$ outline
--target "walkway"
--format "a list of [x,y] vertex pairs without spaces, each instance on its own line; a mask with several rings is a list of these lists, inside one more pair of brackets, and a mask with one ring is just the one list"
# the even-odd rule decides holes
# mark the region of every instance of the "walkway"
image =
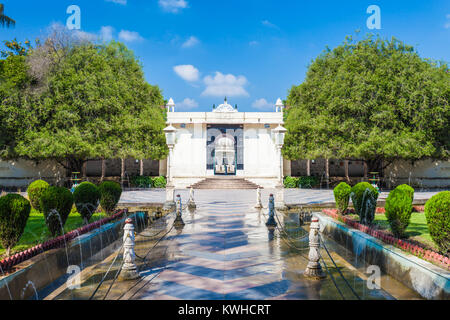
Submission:
[[[197,208],[196,212],[185,212],[183,217],[186,224],[181,227],[173,227],[174,213],[160,220],[136,237],[136,245],[137,261],[142,279],[135,281],[113,283],[111,292],[106,293],[121,262],[115,264],[105,282],[98,291],[94,299],[146,300],[165,299],[222,299],[342,299],[329,276],[323,281],[308,281],[303,275],[307,262],[308,231],[299,227],[297,214],[284,217],[279,215],[279,223],[284,229],[269,230],[265,225],[267,208],[260,211],[253,209],[255,191],[243,190],[230,190],[216,193],[198,191],[196,195]],[[356,267],[352,266],[354,262],[351,253],[329,240],[325,240],[334,258],[346,278],[362,298],[369,299],[418,298],[415,294],[385,275],[382,281],[393,288],[388,292],[384,290],[368,290],[365,281],[364,271],[366,266],[360,262]],[[82,276],[84,282],[81,289],[63,292],[57,299],[87,299],[96,288],[99,280],[110,266],[115,253],[101,263],[91,272]],[[346,300],[356,298],[340,277],[329,259],[325,259]],[[166,237],[158,241],[165,233]],[[147,254],[148,260],[142,260]]]
[[[305,205],[331,203],[334,202],[333,190],[300,189],[285,189],[285,202],[289,205]],[[165,190],[161,189],[151,189],[153,190],[139,191],[127,191],[123,192],[120,203],[124,205],[134,203],[165,203]],[[419,191],[415,193],[414,197],[416,201],[427,200],[440,191]],[[229,193],[230,190],[201,190],[202,194],[208,194],[212,196],[216,194],[225,195]],[[261,189],[263,204],[267,205],[268,199],[270,193],[275,193],[275,190],[267,189]],[[178,190],[177,193],[181,194],[182,198],[184,199],[188,198],[189,190]],[[378,199],[382,200],[386,199],[389,193],[383,191]],[[256,193],[253,189],[254,198],[249,200],[256,201]]]

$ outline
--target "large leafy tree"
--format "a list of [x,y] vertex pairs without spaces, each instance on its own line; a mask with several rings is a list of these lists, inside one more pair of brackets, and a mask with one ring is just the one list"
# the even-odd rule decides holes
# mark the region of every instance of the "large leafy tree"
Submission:
[[349,36],[344,43],[333,50],[328,49],[313,61],[309,67],[305,81],[291,89],[287,101],[286,125],[288,132],[283,154],[290,159],[337,158],[343,159],[358,158],[366,160],[370,170],[378,171],[396,159],[416,160],[427,157],[449,158],[450,130],[449,124],[450,116],[450,76],[447,64],[422,59],[413,48],[395,39],[388,41],[370,35],[365,39],[355,43]]
[[4,10],[4,4],[0,4],[0,25],[3,27],[7,26],[6,27],[8,28],[12,26],[13,27],[14,27],[16,22],[12,18],[5,15]]
[[[57,42],[54,38],[49,39],[25,56],[13,55],[2,61],[3,67],[8,59],[17,60],[23,77],[23,87],[18,89],[20,101],[13,101],[14,96],[5,87],[4,94],[7,99],[3,99],[1,115],[12,124],[7,126],[2,125],[3,130],[8,133],[8,141],[3,142],[4,155],[19,156],[37,160],[44,159],[54,159],[72,171],[80,171],[84,162],[93,158],[123,158],[132,157],[140,159],[150,158],[157,159],[163,158],[167,152],[163,133],[164,123],[164,110],[159,107],[164,104],[160,89],[147,83],[144,78],[142,67],[132,52],[122,44],[114,42],[99,45],[83,41],[76,42],[66,41],[64,37],[59,37]],[[14,72],[2,73],[11,83]],[[16,126],[21,128],[19,132],[9,129]],[[10,100],[7,111],[4,102]],[[8,82],[1,81],[0,89]]]
[[27,108],[31,103],[26,101],[32,97],[29,94],[29,86],[32,82],[32,78],[28,74],[28,70],[25,57],[31,46],[28,40],[23,44],[16,40],[4,42],[6,49],[0,52],[1,56],[6,59],[0,60],[0,158],[11,158],[15,156],[15,147],[25,131],[23,124],[26,123],[29,115]]

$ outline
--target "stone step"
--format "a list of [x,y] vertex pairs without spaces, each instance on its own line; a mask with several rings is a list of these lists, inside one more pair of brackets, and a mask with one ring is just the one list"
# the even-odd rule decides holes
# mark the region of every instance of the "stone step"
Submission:
[[255,184],[247,180],[239,178],[207,178],[189,187],[196,189],[253,189],[262,188]]

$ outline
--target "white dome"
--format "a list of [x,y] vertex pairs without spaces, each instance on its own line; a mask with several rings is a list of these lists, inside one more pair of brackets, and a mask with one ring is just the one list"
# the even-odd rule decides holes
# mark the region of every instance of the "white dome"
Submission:
[[237,110],[233,108],[230,104],[227,103],[227,100],[226,97],[224,103],[218,106],[213,112],[220,112],[224,113],[229,112],[238,112]]

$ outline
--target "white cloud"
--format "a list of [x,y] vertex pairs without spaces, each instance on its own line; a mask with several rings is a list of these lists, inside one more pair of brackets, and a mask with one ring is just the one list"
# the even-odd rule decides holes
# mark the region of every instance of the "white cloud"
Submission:
[[126,42],[134,42],[143,40],[143,39],[139,34],[138,32],[131,31],[125,30],[121,30],[119,34],[119,39]]
[[255,46],[259,45],[259,42],[257,41],[250,41],[249,44],[251,46]]
[[186,98],[181,102],[177,103],[176,104],[177,109],[185,110],[189,110],[193,109],[198,108],[199,105],[194,99]]
[[162,9],[168,12],[174,13],[178,13],[179,11],[188,7],[188,2],[184,0],[159,0],[159,4]]
[[98,40],[98,35],[94,33],[91,33],[79,30],[75,30],[73,31],[76,38],[83,41],[94,41]]
[[190,38],[185,41],[182,45],[183,48],[189,48],[195,46],[201,42],[196,38],[197,37],[192,36]]
[[202,96],[227,96],[231,97],[242,96],[250,96],[244,88],[248,83],[247,79],[243,76],[235,76],[231,74],[224,75],[220,72],[216,72],[214,77],[210,76],[206,76],[204,79],[204,82],[207,88],[203,91]]
[[447,29],[450,28],[450,14],[447,14],[446,17],[447,21],[445,25],[443,26]]
[[192,65],[180,65],[173,67],[173,69],[177,75],[181,77],[183,79],[190,82],[197,81],[199,78],[199,70],[197,69]]
[[270,28],[278,29],[280,28],[276,25],[267,20],[263,20],[261,23],[265,26],[266,26]]
[[112,2],[118,4],[125,5],[127,4],[127,0],[106,0],[106,2]]
[[259,99],[258,99],[252,103],[252,107],[256,109],[263,110],[267,110],[273,108],[274,104],[267,102],[267,100],[263,98]]
[[110,42],[113,38],[113,36],[114,28],[110,26],[102,26],[100,32],[100,37],[102,41],[106,42]]

